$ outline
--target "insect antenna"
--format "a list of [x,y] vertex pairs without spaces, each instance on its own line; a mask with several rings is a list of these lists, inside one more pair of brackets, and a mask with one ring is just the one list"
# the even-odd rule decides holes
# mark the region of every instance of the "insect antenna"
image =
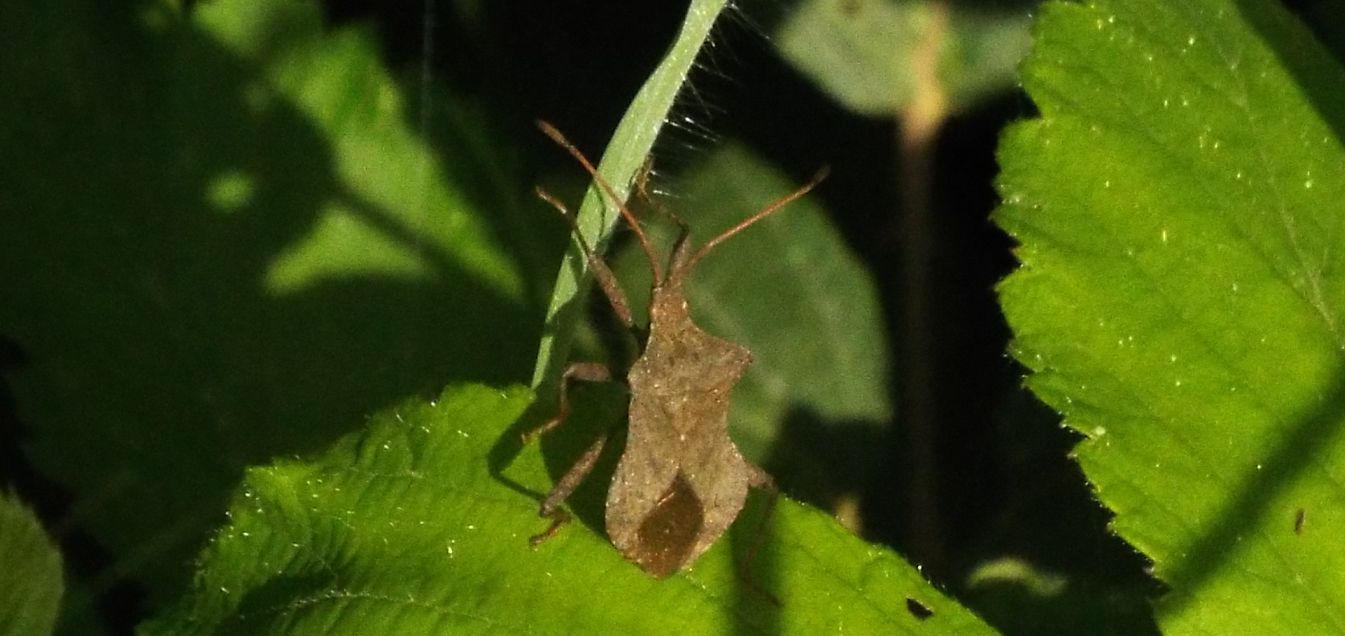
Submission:
[[575,146],[557,129],[547,121],[537,120],[537,125],[540,130],[574,157],[592,177],[602,191],[612,200],[637,236],[639,242],[648,259],[655,281],[663,281],[663,272],[652,246],[631,210],[626,206],[625,202],[582,152]]
[[705,244],[680,267],[679,271],[683,273],[688,271],[714,248],[724,241],[779,210],[808,193],[827,177],[830,171],[828,167],[823,166],[813,177],[809,182],[793,192],[778,199],[746,219],[712,239]]

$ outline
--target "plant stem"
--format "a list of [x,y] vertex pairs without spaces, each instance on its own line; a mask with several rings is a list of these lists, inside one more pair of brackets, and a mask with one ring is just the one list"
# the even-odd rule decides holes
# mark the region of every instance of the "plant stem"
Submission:
[[898,240],[901,246],[901,338],[905,345],[897,361],[900,386],[900,407],[906,462],[904,532],[909,558],[938,573],[945,562],[941,517],[938,504],[936,405],[933,340],[933,288],[930,262],[933,251],[931,191],[935,140],[947,113],[946,95],[937,71],[946,35],[949,11],[946,2],[931,3],[922,37],[912,59],[913,97],[899,116],[898,136],[900,209]]

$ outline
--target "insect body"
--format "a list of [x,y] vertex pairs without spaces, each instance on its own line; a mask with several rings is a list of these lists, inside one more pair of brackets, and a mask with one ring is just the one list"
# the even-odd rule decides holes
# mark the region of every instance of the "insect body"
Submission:
[[[820,172],[809,184],[778,200],[691,253],[684,225],[665,269],[629,209],[583,155],[548,123],[538,122],[544,132],[573,155],[617,205],[646,253],[653,275],[648,334],[641,353],[626,375],[631,397],[627,440],[610,487],[605,510],[606,529],[612,542],[624,556],[655,577],[668,576],[693,562],[727,530],[743,508],[750,487],[777,492],[768,473],[743,458],[727,433],[729,395],[753,359],[747,348],[705,333],[690,318],[683,284],[693,267],[718,244],[805,194],[826,175]],[[534,545],[551,536],[566,519],[559,506],[592,468],[605,442],[605,435],[592,445],[543,500],[540,513],[554,520],[549,530],[533,538]],[[624,324],[633,328],[628,303],[610,270],[575,231],[596,279]],[[607,368],[589,362],[569,366],[562,377],[560,413],[526,438],[558,426],[569,412],[566,390],[569,380],[606,381],[612,378]],[[573,222],[573,218],[559,201],[539,189],[539,195]]]
[[649,336],[643,353],[628,373],[631,398],[627,444],[610,487],[606,511],[606,527],[613,544],[627,557],[655,576],[668,575],[693,561],[723,533],[739,514],[750,486],[775,490],[771,478],[761,469],[745,460],[727,434],[729,395],[753,359],[747,348],[706,334],[691,321],[682,287],[687,242],[679,244],[667,279],[656,284],[651,295]]

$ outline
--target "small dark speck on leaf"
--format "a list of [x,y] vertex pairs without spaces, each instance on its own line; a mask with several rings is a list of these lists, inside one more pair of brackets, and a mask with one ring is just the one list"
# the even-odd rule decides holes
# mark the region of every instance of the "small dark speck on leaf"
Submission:
[[1297,535],[1301,535],[1303,531],[1306,520],[1306,511],[1302,507],[1296,510],[1294,525],[1294,533]]
[[907,610],[918,620],[925,620],[933,615],[933,610],[914,598],[908,597],[906,603]]

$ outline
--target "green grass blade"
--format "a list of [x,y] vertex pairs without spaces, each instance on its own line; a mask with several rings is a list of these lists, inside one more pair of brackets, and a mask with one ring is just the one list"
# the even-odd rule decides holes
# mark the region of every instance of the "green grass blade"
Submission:
[[[727,0],[693,0],[681,30],[668,52],[635,97],[612,137],[598,166],[599,171],[623,199],[628,195],[632,179],[645,161],[701,48],[709,36],[717,17],[727,5]],[[561,264],[552,296],[534,370],[533,386],[541,386],[555,380],[564,367],[582,306],[575,302],[588,283],[588,264],[577,243],[572,243]],[[600,246],[611,232],[619,218],[616,210],[594,186],[588,189],[578,213],[578,226],[590,245]]]

